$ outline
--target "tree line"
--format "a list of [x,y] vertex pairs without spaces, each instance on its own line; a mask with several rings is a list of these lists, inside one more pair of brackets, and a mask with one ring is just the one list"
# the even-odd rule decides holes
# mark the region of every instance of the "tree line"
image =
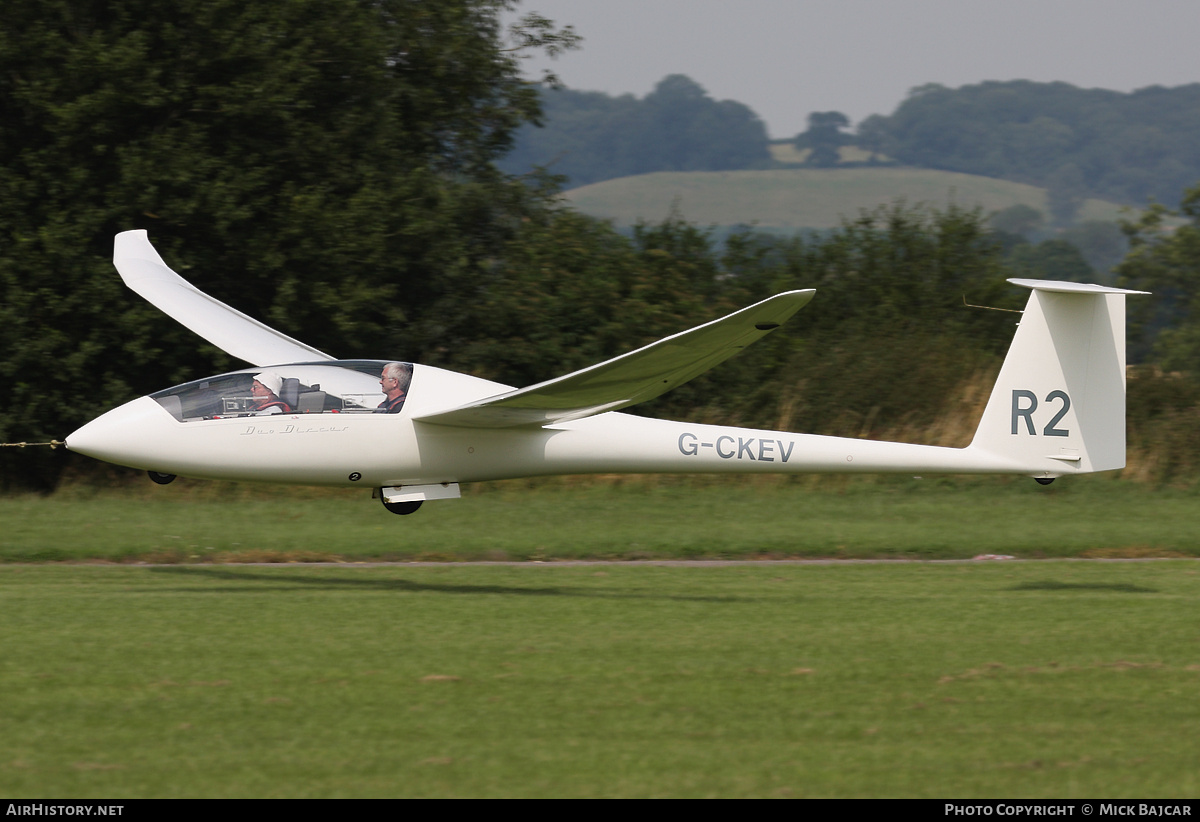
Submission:
[[[1083,198],[1093,197],[1140,205],[1150,200],[1177,205],[1181,192],[1200,177],[1200,83],[1171,88],[1151,87],[1129,93],[1019,80],[969,85],[954,89],[933,83],[913,89],[891,115],[871,115],[851,130],[851,120],[838,111],[809,113],[808,128],[794,139],[798,148],[808,151],[808,164],[821,168],[841,165],[838,149],[851,144],[868,152],[872,162],[886,162],[1007,179],[1048,188],[1053,220],[1060,225],[1070,225]],[[527,125],[517,133],[514,151],[501,162],[513,174],[542,165],[565,177],[569,186],[657,171],[744,169],[770,167],[767,135],[756,115],[740,102],[711,100],[700,86],[685,76],[672,74],[643,99],[561,89],[543,93],[544,116],[540,126]]]
[[690,171],[743,169],[770,164],[766,127],[753,111],[737,101],[714,101],[698,83],[683,75],[669,75],[641,100],[629,94],[615,97],[599,92],[576,91],[563,88],[546,90],[542,96],[543,114],[539,125],[529,124],[517,131],[514,150],[498,163],[502,169],[518,175],[539,166],[563,177],[573,187],[618,177],[662,171]]
[[1125,203],[1145,204],[1150,198],[1166,204],[1179,204],[1180,194],[1200,177],[1200,83],[1171,88],[1155,86],[1127,93],[1098,89],[1082,89],[1063,82],[1045,83],[1020,80],[974,84],[954,89],[935,84],[916,87],[890,116],[872,115],[859,124],[856,143],[910,165],[1010,179],[1048,188],[1058,221],[1067,224],[1082,197],[1097,197]]

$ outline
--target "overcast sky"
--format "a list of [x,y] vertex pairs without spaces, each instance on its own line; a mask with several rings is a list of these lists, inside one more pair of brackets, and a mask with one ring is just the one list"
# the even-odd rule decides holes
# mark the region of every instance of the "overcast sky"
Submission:
[[562,25],[572,25],[584,39],[582,49],[553,60],[527,60],[531,77],[551,67],[570,88],[644,96],[667,74],[685,74],[703,86],[714,99],[733,99],[749,106],[763,119],[772,138],[791,137],[805,129],[809,112],[837,110],[856,123],[870,114],[891,114],[912,87],[934,82],[953,87],[989,80],[1063,81],[1082,87],[1128,91],[1152,85],[1176,86],[1200,81],[1200,0],[523,0],[518,12],[536,11]]

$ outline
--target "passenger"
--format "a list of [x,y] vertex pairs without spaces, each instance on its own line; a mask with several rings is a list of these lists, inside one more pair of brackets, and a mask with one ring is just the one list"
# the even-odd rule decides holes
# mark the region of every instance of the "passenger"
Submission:
[[385,398],[375,410],[375,413],[383,413],[390,414],[399,413],[403,406],[411,380],[413,367],[408,363],[393,362],[386,365],[382,371],[380,382]]
[[286,403],[281,400],[278,394],[282,387],[283,380],[280,376],[272,372],[263,372],[255,375],[251,388],[251,392],[255,400],[255,404],[251,409],[254,415],[265,415],[293,413],[293,409]]

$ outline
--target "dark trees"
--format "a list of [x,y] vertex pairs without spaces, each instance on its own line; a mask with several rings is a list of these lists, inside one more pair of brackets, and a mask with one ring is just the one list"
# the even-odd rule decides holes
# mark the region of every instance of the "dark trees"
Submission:
[[709,233],[674,217],[660,224],[635,226],[632,238],[623,237],[609,226],[568,211],[548,220],[526,222],[461,318],[477,335],[454,354],[457,365],[512,384],[529,384],[593,363],[789,289],[817,287],[816,300],[778,332],[748,349],[732,363],[697,378],[633,413],[714,422],[858,436],[872,426],[924,425],[942,413],[947,395],[977,366],[993,364],[1011,339],[1011,314],[963,308],[964,294],[974,303],[1019,308],[1021,295],[1007,286],[1001,253],[979,212],[951,208],[944,211],[899,204],[862,213],[829,233],[781,239],[747,230],[732,235],[720,246]]
[[[484,267],[523,219],[545,207],[540,192],[497,172],[493,162],[510,148],[516,127],[539,116],[538,92],[519,75],[520,47],[569,46],[574,36],[535,18],[510,40],[497,20],[511,0],[296,0],[284,3],[207,0],[96,2],[85,0],[7,0],[0,8],[0,337],[6,401],[0,413],[0,435],[5,441],[57,439],[107,407],[153,389],[235,364],[125,291],[110,264],[113,235],[120,230],[145,227],[166,257],[201,288],[254,316],[332,353],[416,359],[438,339],[437,307]],[[3,463],[5,481],[51,484],[59,463],[24,454]]]
[[[1153,299],[1135,302],[1130,313],[1137,339],[1136,352],[1152,353],[1155,361],[1167,370],[1185,373],[1195,379],[1200,373],[1200,183],[1185,191],[1179,212],[1173,212],[1160,205],[1153,206],[1141,215],[1139,219],[1124,226],[1130,245],[1130,252],[1116,269],[1121,286],[1154,292]],[[1185,217],[1189,222],[1169,230],[1164,220],[1172,215]]]
[[993,367],[1011,339],[1011,314],[963,307],[964,295],[974,304],[1019,308],[1022,296],[1004,284],[1005,270],[1000,251],[980,212],[952,207],[942,210],[900,203],[863,212],[830,233],[783,242],[774,253],[781,262],[770,277],[771,255],[761,255],[759,279],[771,283],[765,291],[817,287],[816,299],[782,331],[765,342],[762,352],[751,349],[738,369],[739,389],[726,402],[746,419],[825,434],[859,436],[922,437],[926,427],[947,413],[947,399],[975,369]]
[[850,142],[850,138],[842,130],[850,127],[850,120],[841,112],[812,112],[807,116],[808,129],[796,137],[796,146],[798,150],[810,149],[806,163],[811,166],[820,167],[831,167],[837,165],[840,160],[839,148]]
[[1194,136],[1200,131],[1200,83],[1173,88],[1149,87],[1128,94],[1100,89],[1081,89],[1065,83],[989,82],[952,89],[934,84],[915,88],[891,116],[882,119],[883,150],[893,158],[912,165],[1022,181],[1050,188],[1057,221],[1070,217],[1081,196],[1092,196],[1139,204],[1152,197],[1161,202],[1175,202],[1179,192],[1200,178],[1200,146]]

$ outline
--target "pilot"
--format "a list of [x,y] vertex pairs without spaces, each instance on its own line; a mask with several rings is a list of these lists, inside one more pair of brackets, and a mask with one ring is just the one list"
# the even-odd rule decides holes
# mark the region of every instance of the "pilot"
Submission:
[[385,398],[375,410],[375,413],[399,413],[402,408],[406,398],[412,375],[412,365],[408,363],[393,362],[386,365],[382,371],[380,382]]
[[278,394],[282,387],[283,380],[280,376],[272,372],[263,372],[254,376],[251,390],[255,403],[251,409],[254,415],[291,414],[294,410],[286,403],[281,400]]

